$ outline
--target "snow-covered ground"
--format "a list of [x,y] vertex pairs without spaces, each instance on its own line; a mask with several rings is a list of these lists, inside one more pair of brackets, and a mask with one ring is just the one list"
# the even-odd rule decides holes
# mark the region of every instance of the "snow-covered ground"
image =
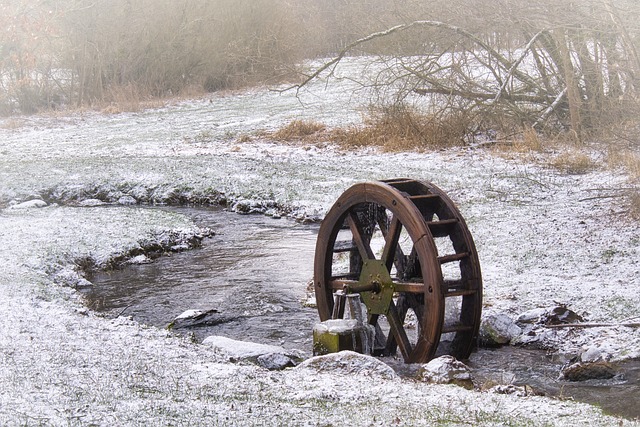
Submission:
[[[335,81],[325,87],[320,81],[296,96],[262,89],[179,103],[159,109],[113,115],[89,113],[60,117],[11,118],[0,121],[0,355],[0,425],[497,425],[610,425],[619,423],[591,406],[534,396],[521,397],[470,391],[454,386],[430,385],[399,379],[311,372],[299,368],[274,373],[255,366],[230,364],[207,347],[122,318],[106,319],[84,308],[72,287],[60,284],[89,285],[73,272],[74,262],[92,262],[101,265],[154,241],[177,243],[204,232],[181,214],[126,206],[101,208],[96,200],[123,205],[138,202],[173,203],[183,200],[266,200],[296,216],[320,216],[349,185],[359,181],[406,176],[435,182],[458,203],[476,241],[482,266],[486,307],[516,315],[530,309],[565,304],[591,322],[617,323],[637,318],[640,305],[640,228],[624,218],[617,198],[597,198],[605,191],[626,185],[624,176],[600,170],[583,175],[566,175],[540,166],[505,159],[482,150],[460,149],[430,153],[343,152],[336,148],[272,143],[260,134],[296,119],[311,119],[333,126],[358,123],[368,100],[348,81]],[[554,332],[548,339],[564,352],[577,354],[594,346],[613,359],[640,357],[640,329],[608,327]]]

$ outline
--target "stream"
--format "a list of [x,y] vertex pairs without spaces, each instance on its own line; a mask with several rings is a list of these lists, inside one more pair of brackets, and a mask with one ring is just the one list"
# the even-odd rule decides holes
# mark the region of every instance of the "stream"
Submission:
[[[208,310],[215,309],[220,320],[215,325],[176,330],[192,334],[197,342],[211,335],[222,335],[233,339],[258,342],[300,350],[307,356],[311,355],[313,326],[318,320],[317,309],[302,306],[306,295],[306,285],[313,275],[313,262],[318,224],[304,225],[285,219],[276,219],[261,215],[240,215],[215,208],[179,208],[175,210],[191,216],[198,225],[209,227],[217,234],[204,241],[202,248],[157,259],[153,263],[129,266],[112,272],[96,272],[90,279],[95,285],[84,293],[87,306],[97,311],[130,316],[138,322],[164,328],[183,312],[191,309]],[[474,353],[468,362],[476,385],[493,384],[527,385],[536,392],[560,398],[569,398],[598,405],[607,413],[632,418],[640,417],[640,406],[636,404],[640,391],[640,361],[627,361],[617,365],[623,375],[610,380],[591,380],[583,382],[558,381],[561,364],[542,351],[507,346],[497,349],[481,349]]]

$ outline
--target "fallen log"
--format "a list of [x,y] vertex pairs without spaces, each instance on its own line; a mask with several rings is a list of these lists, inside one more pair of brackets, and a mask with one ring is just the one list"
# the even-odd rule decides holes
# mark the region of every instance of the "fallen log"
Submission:
[[546,325],[545,327],[550,328],[569,328],[573,327],[580,328],[609,327],[614,327],[619,326],[633,328],[640,328],[640,323],[569,323],[567,324]]

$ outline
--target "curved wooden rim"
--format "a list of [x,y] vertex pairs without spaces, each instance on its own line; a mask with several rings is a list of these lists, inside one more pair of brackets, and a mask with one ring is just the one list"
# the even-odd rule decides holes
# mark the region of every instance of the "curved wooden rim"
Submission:
[[417,207],[408,197],[388,184],[380,182],[369,182],[354,185],[343,193],[326,215],[318,234],[314,270],[314,281],[318,308],[321,320],[330,319],[333,303],[333,290],[328,284],[331,277],[332,253],[337,235],[346,217],[354,207],[367,203],[374,203],[390,211],[400,222],[411,238],[420,262],[423,281],[422,287],[425,307],[421,323],[422,330],[415,347],[403,353],[407,362],[430,360],[435,351],[441,334],[444,316],[444,299],[442,293],[442,277],[437,258],[437,251],[430,231]]

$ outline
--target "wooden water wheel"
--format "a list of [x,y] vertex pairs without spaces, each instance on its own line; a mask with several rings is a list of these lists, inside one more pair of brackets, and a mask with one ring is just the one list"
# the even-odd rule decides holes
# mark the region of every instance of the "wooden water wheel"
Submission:
[[322,321],[346,316],[344,295],[359,293],[361,302],[367,308],[367,321],[375,327],[374,355],[393,356],[399,350],[406,363],[425,363],[440,352],[452,355],[459,359],[467,359],[477,339],[482,307],[482,284],[480,267],[473,239],[460,212],[444,192],[432,184],[409,179],[394,179],[383,181],[356,184],[345,191],[328,212],[320,228],[316,246],[314,270],[314,284],[319,315]]

